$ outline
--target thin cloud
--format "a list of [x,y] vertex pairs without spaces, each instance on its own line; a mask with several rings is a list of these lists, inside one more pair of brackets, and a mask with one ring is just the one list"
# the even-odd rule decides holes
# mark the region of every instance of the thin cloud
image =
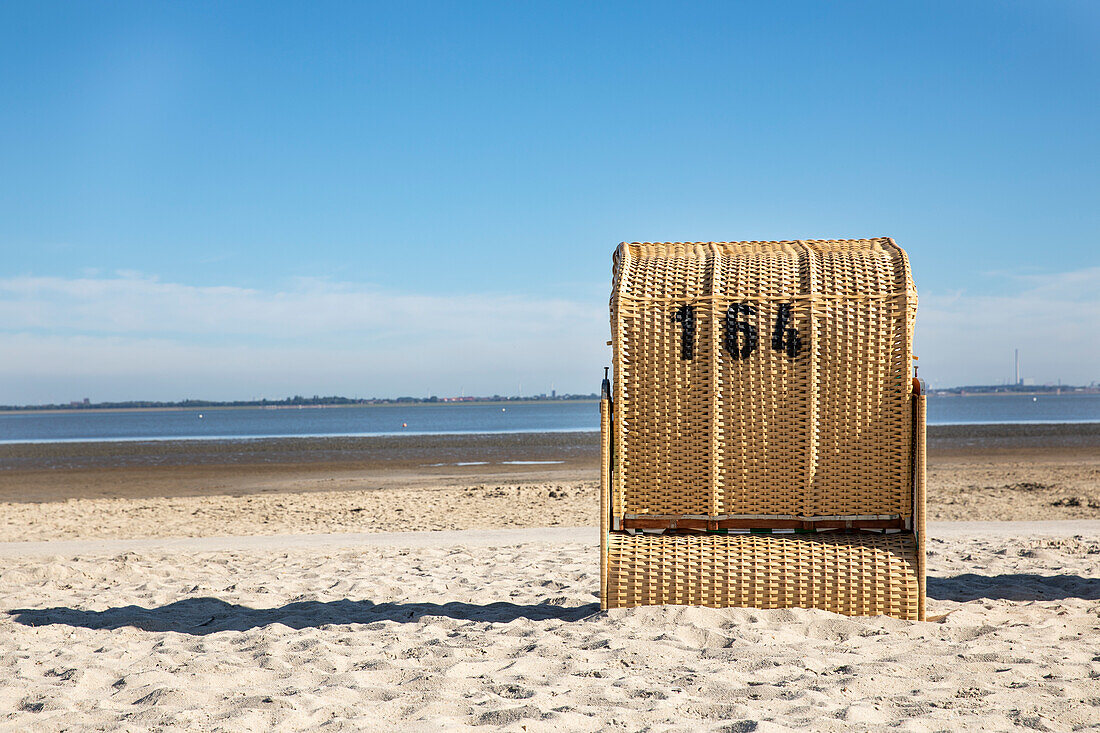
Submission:
[[178,398],[192,395],[219,398],[313,392],[369,395],[487,393],[514,394],[523,383],[526,392],[547,390],[553,384],[563,391],[593,391],[600,365],[606,361],[607,318],[605,305],[516,295],[469,295],[443,296],[385,291],[354,283],[301,279],[285,290],[263,290],[222,286],[192,286],[129,273],[106,278],[12,278],[0,280],[0,349],[8,356],[0,366],[0,403],[50,401],[92,394],[95,399]]
[[168,282],[135,273],[122,273],[110,278],[23,277],[0,279],[0,321],[10,330],[58,331],[103,334],[185,335],[208,337],[241,335],[279,339],[331,334],[390,335],[440,333],[475,336],[491,330],[521,338],[526,334],[569,331],[596,314],[594,306],[565,300],[539,299],[517,295],[473,295],[439,296],[384,291],[359,284],[301,279],[290,289],[268,291],[227,286],[197,286]]
[[[0,403],[45,402],[90,396],[94,399],[175,399],[192,396],[224,399],[317,392],[389,396],[402,394],[513,393],[549,390],[551,383],[561,391],[592,391],[609,356],[607,300],[577,301],[512,294],[447,296],[382,290],[363,284],[301,278],[282,290],[185,285],[133,272],[103,277],[63,278],[14,277],[0,280]],[[921,292],[915,348],[924,378],[938,386],[1011,380],[1013,349],[1021,349],[1022,375],[1043,382],[1087,383],[1100,379],[1100,267],[1052,274],[1004,274],[1001,295]]]
[[995,383],[1014,379],[1013,366],[1014,349],[1020,348],[1022,376],[1036,379],[1040,383],[1061,380],[1065,383],[1088,383],[1100,379],[1100,268],[1085,268],[1080,270],[1049,274],[1004,274],[1008,293],[996,295],[972,295],[965,293],[922,293],[918,313],[916,351],[921,358],[922,374],[935,384],[944,385]]

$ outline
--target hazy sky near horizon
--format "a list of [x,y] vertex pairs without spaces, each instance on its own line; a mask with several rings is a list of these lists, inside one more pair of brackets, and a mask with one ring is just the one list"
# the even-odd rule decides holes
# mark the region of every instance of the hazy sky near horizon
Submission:
[[916,347],[924,375],[935,385],[1000,382],[1012,377],[1012,350],[1020,347],[1023,377],[1084,384],[1100,378],[1100,4],[1082,2],[855,3],[224,3],[5,3],[0,15],[0,404],[73,400],[284,397],[289,394],[400,395],[594,391],[606,362],[611,251],[620,240],[709,240],[892,236],[909,251],[920,296]]

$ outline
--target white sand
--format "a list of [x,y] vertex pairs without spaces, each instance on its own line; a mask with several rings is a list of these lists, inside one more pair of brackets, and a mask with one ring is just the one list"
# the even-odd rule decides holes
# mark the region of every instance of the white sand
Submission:
[[[162,537],[207,537],[221,535],[260,535],[422,531],[598,525],[598,488],[594,481],[570,483],[488,484],[371,490],[171,497],[71,499],[53,502],[0,502],[0,542],[67,539]],[[1035,518],[1029,514],[1018,518]]]
[[1013,729],[1068,730],[1100,725],[1100,538],[1094,530],[1076,537],[1032,536],[1020,525],[977,537],[946,531],[930,545],[929,612],[949,615],[939,623],[909,623],[886,618],[850,619],[822,612],[662,607],[597,613],[598,555],[595,546],[544,534],[549,541],[493,547],[532,538],[448,533],[447,544],[410,538],[349,548],[338,540],[299,543],[281,551],[268,546],[149,546],[109,555],[110,546],[88,544],[77,557],[7,549],[0,571],[0,727],[15,730],[192,728],[201,730],[340,729],[432,730],[488,725],[513,730],[773,730],[779,727],[869,731],[893,723],[903,730]]

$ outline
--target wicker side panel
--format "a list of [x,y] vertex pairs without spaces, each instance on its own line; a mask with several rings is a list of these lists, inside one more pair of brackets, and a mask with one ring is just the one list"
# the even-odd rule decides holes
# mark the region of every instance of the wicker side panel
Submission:
[[[712,252],[703,245],[671,245],[627,253],[618,273],[636,297],[613,301],[615,360],[615,453],[618,458],[615,513],[708,514],[711,504],[712,367],[715,362],[713,324],[706,306],[692,306],[694,298],[711,290]],[[690,325],[685,328],[683,306],[691,306]],[[691,359],[684,359],[685,335],[690,343]]]
[[738,606],[768,609],[797,607],[817,609],[849,615],[888,615],[916,621],[919,611],[919,590],[916,540],[912,534],[724,535],[670,535],[654,536],[613,533],[608,537],[607,608],[670,604],[718,607]]
[[821,291],[836,296],[816,300],[814,357],[819,398],[817,404],[817,448],[813,490],[816,513],[827,515],[851,512],[862,514],[911,514],[911,464],[912,407],[911,398],[911,333],[915,303],[903,253],[887,239],[865,248],[835,248],[819,253]]

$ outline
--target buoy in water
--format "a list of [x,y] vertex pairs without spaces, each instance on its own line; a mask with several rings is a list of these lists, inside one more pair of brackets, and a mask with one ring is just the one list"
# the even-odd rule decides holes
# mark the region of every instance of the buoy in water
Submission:
[[199,419],[203,419],[203,414],[201,413],[199,413],[198,416]]
[[503,412],[507,411],[506,410],[506,408],[502,407],[501,410]]
[[402,427],[405,428],[407,427],[407,423],[402,423]]

